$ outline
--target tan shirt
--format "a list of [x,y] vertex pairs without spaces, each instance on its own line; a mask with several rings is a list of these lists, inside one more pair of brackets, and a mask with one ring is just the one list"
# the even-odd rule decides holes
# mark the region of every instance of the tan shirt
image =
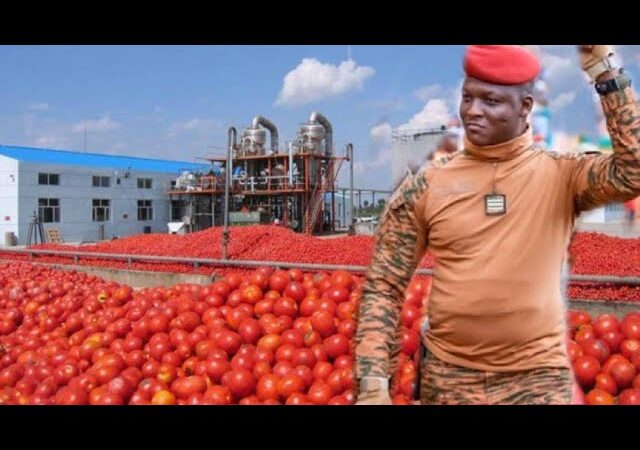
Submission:
[[[564,304],[560,289],[560,274],[574,221],[579,213],[611,201],[625,201],[640,195],[640,110],[629,87],[623,92],[610,94],[603,98],[603,106],[615,151],[610,156],[558,155],[535,148],[530,131],[505,144],[478,148],[465,139],[465,151],[456,153],[445,166],[424,168],[406,179],[390,199],[379,229],[376,248],[363,290],[356,340],[357,376],[391,376],[390,360],[398,351],[396,332],[403,293],[416,266],[428,248],[436,260],[429,309],[430,328],[424,337],[425,346],[441,360],[464,367],[490,371],[517,371],[543,367],[569,367],[565,346],[566,329]],[[494,190],[506,196],[506,214],[491,217],[485,213],[485,196]]]

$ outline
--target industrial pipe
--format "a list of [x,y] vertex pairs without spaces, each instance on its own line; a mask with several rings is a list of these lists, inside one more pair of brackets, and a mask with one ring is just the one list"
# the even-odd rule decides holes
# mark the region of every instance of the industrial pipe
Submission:
[[271,151],[274,153],[278,153],[278,130],[275,124],[263,117],[258,115],[253,118],[252,125],[252,129],[259,129],[259,125],[262,125],[270,131],[271,145]]
[[288,155],[289,180],[289,183],[290,189],[294,187],[293,168],[293,142],[289,142]]
[[332,126],[328,119],[318,112],[312,112],[309,121],[315,123],[320,123],[325,129],[325,155],[329,157],[333,155],[333,149]]
[[[349,181],[350,185],[349,192],[350,190],[350,199],[349,203],[350,207],[350,213],[349,217],[351,218],[351,223],[349,224],[349,228],[350,232],[354,233],[355,231],[353,223],[354,216],[353,203],[354,196],[353,187],[354,164],[353,159],[353,144],[348,142],[347,147],[347,157],[350,163],[350,177]],[[343,204],[346,205],[346,202]]]
[[226,260],[228,256],[227,252],[229,237],[228,222],[229,224],[229,199],[232,176],[233,150],[237,143],[237,130],[234,126],[228,128],[228,149],[226,165],[225,188],[224,213],[224,225],[222,239],[222,259]]

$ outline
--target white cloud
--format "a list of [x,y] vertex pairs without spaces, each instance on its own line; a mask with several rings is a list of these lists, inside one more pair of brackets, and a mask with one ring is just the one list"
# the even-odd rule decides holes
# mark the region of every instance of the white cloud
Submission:
[[370,131],[370,135],[372,139],[375,143],[386,144],[391,142],[392,129],[391,125],[387,122],[386,122],[373,127]]
[[446,100],[442,99],[433,99],[428,101],[422,110],[416,114],[406,123],[398,127],[400,129],[413,129],[438,128],[443,125],[447,125],[451,117],[451,112]]
[[373,68],[365,66],[358,66],[354,60],[343,61],[338,66],[328,63],[323,63],[314,58],[305,58],[296,68],[286,74],[282,88],[275,103],[277,105],[301,105],[336,97],[358,89],[362,89],[365,80],[373,76],[376,72]]
[[442,94],[443,89],[441,85],[436,84],[434,85],[430,85],[424,86],[414,91],[414,97],[415,97],[424,102],[429,100]]
[[208,119],[194,118],[189,120],[180,122],[174,122],[170,124],[167,130],[167,137],[172,138],[185,133],[199,133],[197,134],[210,133],[216,131],[221,127],[221,121],[214,119]]
[[43,102],[35,102],[28,105],[27,110],[34,111],[48,111],[53,109],[52,106],[47,103]]
[[87,120],[78,122],[72,125],[72,131],[75,133],[84,133],[85,131],[89,133],[100,133],[112,131],[121,127],[120,123],[106,116],[96,120]]
[[564,92],[555,97],[550,100],[549,105],[552,110],[556,112],[568,106],[575,100],[577,92],[574,90],[572,91]]
[[572,60],[565,56],[547,53],[543,53],[542,58],[542,63],[548,79],[552,79],[557,83],[565,80],[580,73],[581,71],[575,60]]
[[[455,87],[444,91],[448,94],[446,98],[438,98],[430,99],[425,105],[422,110],[409,119],[409,121],[397,127],[398,130],[409,130],[431,128],[439,128],[443,125],[447,125],[452,115],[450,106],[456,101]],[[371,128],[370,133],[372,149],[377,151],[368,161],[366,157],[360,160],[356,160],[354,164],[354,171],[359,174],[363,174],[370,170],[379,168],[385,166],[390,166],[392,159],[392,147],[391,142],[393,126],[388,122],[383,122]]]
[[376,156],[373,160],[357,161],[354,162],[354,172],[358,174],[362,174],[366,173],[371,170],[390,164],[392,157],[392,152],[390,147],[386,147],[379,151]]

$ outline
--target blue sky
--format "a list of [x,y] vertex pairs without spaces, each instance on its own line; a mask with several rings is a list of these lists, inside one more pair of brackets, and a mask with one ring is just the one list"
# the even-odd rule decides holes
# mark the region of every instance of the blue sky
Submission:
[[[87,130],[86,151],[192,161],[224,151],[227,127],[234,124],[240,131],[259,113],[278,125],[281,141],[292,139],[300,123],[306,121],[313,110],[323,113],[333,123],[335,146],[340,154],[346,142],[354,142],[356,162],[356,187],[387,189],[392,185],[390,166],[390,133],[393,128],[435,126],[457,111],[457,94],[462,77],[461,62],[464,46],[207,46],[0,46],[2,105],[0,112],[0,143],[83,151],[85,125]],[[547,81],[553,112],[552,129],[559,133],[596,133],[596,107],[592,98],[592,89],[582,78],[573,46],[535,46],[548,72]],[[640,73],[640,46],[620,46],[620,51],[631,74]],[[343,169],[340,181],[345,185],[347,170]]]

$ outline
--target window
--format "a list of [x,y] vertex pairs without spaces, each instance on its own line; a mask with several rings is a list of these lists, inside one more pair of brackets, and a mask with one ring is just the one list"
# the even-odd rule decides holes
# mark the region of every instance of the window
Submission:
[[55,198],[38,198],[38,212],[41,219],[44,223],[56,223],[60,222],[60,210],[59,199]]
[[153,220],[153,215],[152,200],[138,200],[138,221],[144,221]]
[[38,173],[38,184],[41,185],[59,185],[59,174],[43,173]]
[[183,220],[182,219],[182,213],[183,209],[182,206],[182,202],[179,200],[172,200],[171,203],[171,221],[175,222]]
[[109,187],[110,185],[110,177],[106,176],[97,176],[93,175],[93,181],[92,185],[95,187]]
[[150,178],[138,178],[137,181],[137,187],[140,189],[152,189],[152,179]]
[[110,220],[110,200],[106,199],[93,199],[93,222],[102,222]]

